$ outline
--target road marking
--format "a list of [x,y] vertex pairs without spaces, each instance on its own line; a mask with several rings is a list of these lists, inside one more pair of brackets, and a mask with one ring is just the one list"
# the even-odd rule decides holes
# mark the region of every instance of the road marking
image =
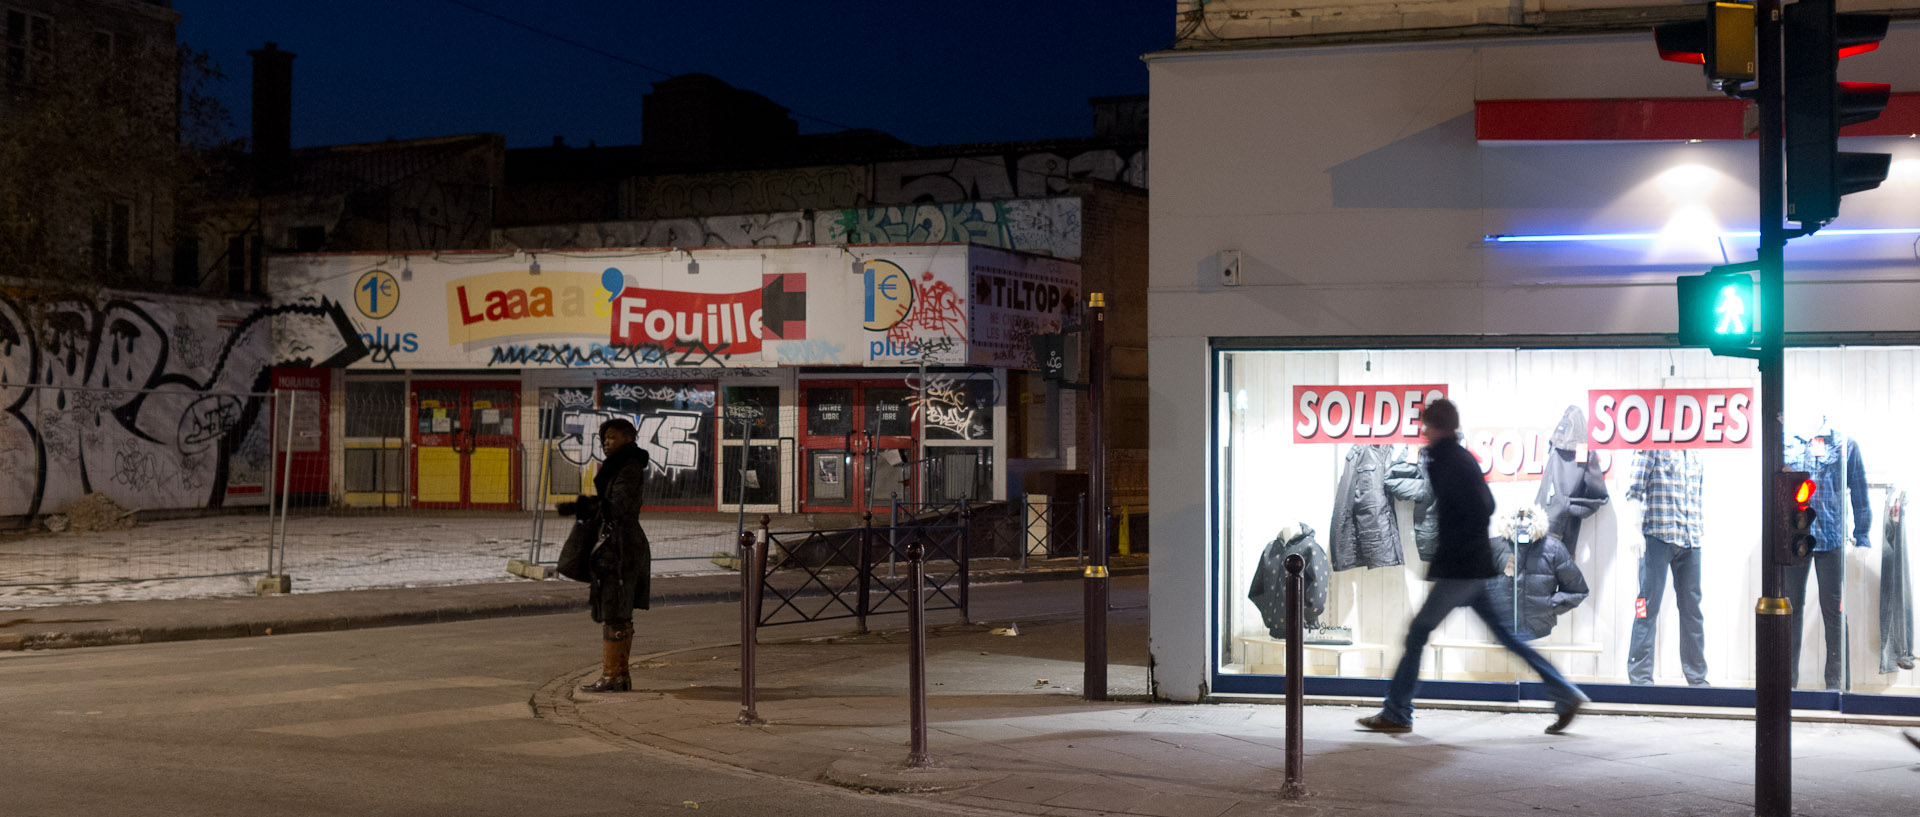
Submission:
[[599,739],[590,737],[574,737],[563,739],[489,747],[486,751],[493,751],[520,755],[558,758],[575,757],[620,751],[619,748]]
[[261,728],[253,731],[326,738],[335,738],[404,730],[533,717],[530,707],[526,702],[511,703],[459,709],[429,711],[403,715],[383,716],[323,721],[283,726]]
[[106,715],[120,717],[202,713],[254,707],[351,700],[365,697],[454,688],[488,688],[522,685],[522,682],[496,678],[464,676],[458,677],[416,679],[342,684],[283,691],[227,695],[209,694],[184,700],[148,703],[107,709]]
[[50,655],[47,650],[22,653],[0,653],[0,674],[30,672],[84,672],[110,668],[166,663],[198,665],[208,662],[207,656],[252,651],[251,647],[216,650],[197,650],[190,654],[174,651],[164,653],[148,652],[99,655],[86,650],[82,657],[74,658],[70,654]]
[[225,678],[261,678],[351,671],[354,668],[316,664],[289,664],[283,665],[207,671],[168,675],[111,675],[101,678],[98,673],[86,672],[87,677],[63,681],[0,686],[0,699],[42,692],[76,693],[211,680]]

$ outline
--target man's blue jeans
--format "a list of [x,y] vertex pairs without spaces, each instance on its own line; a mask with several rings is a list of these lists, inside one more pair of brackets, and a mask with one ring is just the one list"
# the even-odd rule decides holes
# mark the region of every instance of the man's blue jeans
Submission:
[[1468,606],[1484,622],[1500,644],[1522,658],[1547,686],[1549,695],[1556,703],[1556,711],[1564,711],[1573,704],[1586,702],[1588,698],[1563,677],[1544,657],[1513,635],[1509,626],[1486,594],[1484,579],[1440,579],[1434,581],[1423,605],[1410,624],[1403,655],[1393,676],[1381,714],[1389,720],[1410,725],[1413,718],[1413,698],[1419,683],[1418,675],[1423,651],[1431,634],[1454,609]]

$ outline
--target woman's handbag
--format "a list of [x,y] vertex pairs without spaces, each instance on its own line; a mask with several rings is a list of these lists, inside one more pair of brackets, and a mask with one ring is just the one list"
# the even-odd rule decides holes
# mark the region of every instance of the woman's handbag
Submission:
[[590,581],[589,557],[595,546],[601,528],[598,512],[576,520],[562,548],[557,561],[557,572],[563,577],[577,581]]

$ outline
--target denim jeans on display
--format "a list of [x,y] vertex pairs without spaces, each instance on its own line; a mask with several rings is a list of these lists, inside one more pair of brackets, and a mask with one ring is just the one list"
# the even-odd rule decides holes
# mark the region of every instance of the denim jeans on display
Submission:
[[1700,549],[1676,546],[1649,534],[1641,561],[1640,598],[1644,611],[1635,611],[1628,656],[1628,677],[1632,684],[1649,684],[1653,683],[1654,647],[1658,617],[1667,585],[1667,574],[1671,571],[1679,617],[1679,644],[1683,674],[1690,685],[1705,685],[1707,668],[1704,650],[1704,629],[1701,608]]
[[1442,579],[1434,581],[1423,605],[1410,624],[1405,643],[1405,651],[1392,678],[1381,715],[1397,723],[1411,724],[1413,716],[1413,698],[1419,683],[1418,675],[1423,651],[1431,634],[1454,609],[1468,606],[1482,620],[1500,644],[1522,658],[1547,686],[1549,696],[1557,703],[1556,710],[1563,711],[1569,706],[1586,701],[1586,696],[1564,678],[1544,657],[1513,635],[1504,615],[1496,609],[1486,593],[1486,582],[1482,579]]
[[1905,494],[1901,493],[1891,501],[1883,523],[1884,538],[1881,563],[1879,620],[1881,635],[1880,673],[1887,674],[1913,668],[1913,603],[1904,530],[1904,514]]
[[1799,661],[1804,630],[1805,598],[1809,573],[1817,573],[1819,604],[1824,626],[1825,654],[1823,667],[1826,690],[1840,690],[1842,685],[1842,659],[1844,639],[1841,606],[1845,567],[1845,547],[1813,552],[1810,564],[1786,567],[1787,597],[1792,607],[1791,640],[1792,669],[1790,673],[1791,683],[1797,687]]

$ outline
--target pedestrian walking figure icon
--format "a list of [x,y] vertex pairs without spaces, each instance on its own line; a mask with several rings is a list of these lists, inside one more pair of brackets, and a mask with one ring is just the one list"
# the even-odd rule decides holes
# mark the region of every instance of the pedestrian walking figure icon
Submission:
[[1731,334],[1740,335],[1749,333],[1746,327],[1746,306],[1738,287],[1729,285],[1721,289],[1721,296],[1715,311],[1720,317],[1719,323],[1715,330],[1716,334]]

